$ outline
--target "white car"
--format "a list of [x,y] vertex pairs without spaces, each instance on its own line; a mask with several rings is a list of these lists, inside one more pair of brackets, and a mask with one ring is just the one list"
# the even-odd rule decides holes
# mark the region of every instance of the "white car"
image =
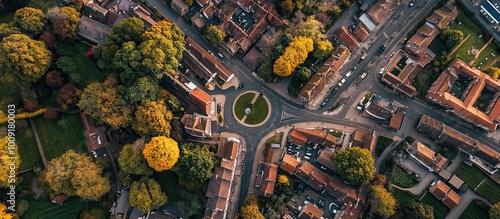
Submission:
[[304,156],[305,161],[306,160],[310,160],[310,157],[308,156]]
[[353,71],[350,71],[346,73],[345,77],[347,78],[351,76],[352,72]]
[[365,71],[361,76],[362,80],[363,79],[367,76],[367,73]]
[[384,68],[381,68],[379,72],[379,74],[383,74],[384,72]]
[[343,85],[343,84],[346,80],[344,77],[342,80],[338,82],[338,85],[339,87]]

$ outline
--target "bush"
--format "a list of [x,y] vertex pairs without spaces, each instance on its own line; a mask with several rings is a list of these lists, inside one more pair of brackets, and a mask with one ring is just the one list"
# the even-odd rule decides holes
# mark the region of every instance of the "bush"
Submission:
[[58,117],[59,113],[54,109],[52,108],[47,109],[44,113],[44,118],[47,120],[54,120]]
[[412,187],[414,185],[414,181],[412,177],[401,169],[402,168],[396,167],[393,170],[393,176],[392,181],[395,185],[406,188]]
[[222,114],[219,114],[218,119],[219,123],[222,123],[224,120],[224,118]]

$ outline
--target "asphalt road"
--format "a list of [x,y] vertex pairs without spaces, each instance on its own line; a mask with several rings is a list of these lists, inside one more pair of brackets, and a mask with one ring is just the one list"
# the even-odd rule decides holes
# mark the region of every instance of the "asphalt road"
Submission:
[[[318,121],[356,127],[368,127],[377,123],[366,124],[345,120],[346,109],[336,116],[323,116],[321,110],[311,111],[305,110],[303,106],[295,104],[272,90],[285,85],[277,85],[268,86],[252,75],[252,71],[235,58],[229,55],[224,51],[220,51],[212,46],[197,32],[168,7],[157,0],[146,0],[147,4],[155,8],[167,18],[175,23],[190,37],[206,49],[215,53],[222,52],[226,57],[220,60],[233,72],[240,82],[246,84],[242,90],[230,89],[223,91],[219,89],[208,92],[212,94],[222,94],[226,96],[225,112],[232,113],[232,104],[239,93],[249,90],[259,91],[268,97],[272,105],[272,116],[264,125],[258,128],[251,128],[240,125],[231,114],[225,114],[225,126],[218,129],[219,132],[235,132],[245,138],[247,144],[246,161],[245,168],[242,174],[242,188],[237,209],[239,210],[245,197],[248,188],[254,160],[258,143],[266,133],[280,127],[296,123]],[[437,0],[428,0],[426,1],[418,1],[414,7],[408,7],[407,0],[397,7],[391,18],[379,28],[379,33],[375,32],[369,36],[374,40],[366,51],[368,55],[364,60],[360,62],[358,67],[351,76],[332,99],[336,99],[343,92],[365,71],[369,73],[368,77],[363,80],[359,86],[363,88],[369,87],[372,91],[390,100],[398,102],[407,106],[407,123],[399,133],[388,133],[394,135],[406,136],[415,131],[414,127],[421,115],[426,114],[443,122],[448,125],[481,141],[494,148],[499,149],[499,145],[469,124],[464,122],[456,117],[439,109],[433,108],[422,101],[403,98],[387,91],[377,83],[378,72],[381,66],[385,65],[391,52],[396,50],[413,25],[426,18],[425,14],[429,12]],[[352,17],[359,7],[358,3],[353,5],[326,34],[330,37],[338,27],[352,23]],[[340,73],[343,74],[359,60],[362,48],[354,52],[350,60]],[[386,51],[380,58],[375,55],[377,50],[384,44],[389,44]],[[281,121],[282,112],[298,117],[291,120]],[[364,89],[357,89],[351,96],[357,97]],[[376,127],[380,130],[386,129]]]

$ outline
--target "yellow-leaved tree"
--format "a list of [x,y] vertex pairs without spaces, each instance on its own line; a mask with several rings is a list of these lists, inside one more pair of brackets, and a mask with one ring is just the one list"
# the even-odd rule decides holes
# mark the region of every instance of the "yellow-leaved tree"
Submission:
[[306,59],[309,53],[309,52],[313,51],[313,41],[310,37],[297,36],[290,44],[285,50],[284,54],[277,59],[274,64],[273,69],[275,74],[281,77],[286,77],[292,74],[296,67],[303,63]]
[[289,178],[285,175],[280,174],[278,177],[278,184],[281,185],[288,187],[289,185]]
[[12,214],[8,213],[7,212],[7,208],[5,204],[1,203],[0,204],[0,219],[11,219],[13,218]]
[[170,138],[163,136],[159,136],[157,137],[153,137],[150,142],[145,145],[143,152],[144,156],[148,163],[148,165],[157,171],[160,172],[160,171],[169,170],[176,164],[178,160],[180,155],[180,151],[178,145],[176,141]]
[[14,169],[17,173],[17,170],[21,161],[20,160],[16,144],[8,148],[8,137],[6,136],[1,138],[0,139],[0,163],[1,161],[0,170],[0,188],[6,188],[10,185],[9,181],[10,171],[11,165],[7,165],[13,163],[14,163]]

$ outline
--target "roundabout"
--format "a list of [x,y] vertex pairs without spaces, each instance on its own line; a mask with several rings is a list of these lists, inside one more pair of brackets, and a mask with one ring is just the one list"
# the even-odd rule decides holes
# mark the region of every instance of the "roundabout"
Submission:
[[238,95],[235,100],[233,104],[233,115],[237,122],[244,126],[251,127],[258,127],[264,124],[269,120],[271,113],[271,105],[269,100],[264,94],[254,91],[247,91]]

